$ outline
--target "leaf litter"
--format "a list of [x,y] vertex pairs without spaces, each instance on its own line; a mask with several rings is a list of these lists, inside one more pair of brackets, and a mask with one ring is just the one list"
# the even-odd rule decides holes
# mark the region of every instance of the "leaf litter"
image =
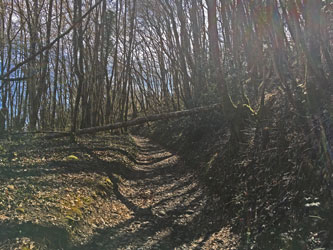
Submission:
[[[81,136],[73,143],[67,139],[47,140],[32,137],[2,142],[4,150],[0,152],[0,233],[0,249],[172,249],[237,249],[239,237],[232,232],[232,228],[226,223],[220,208],[215,200],[209,197],[207,190],[201,185],[193,173],[185,166],[179,157],[151,143],[146,139],[124,135],[118,136],[104,134],[93,136]],[[14,153],[17,159],[13,162],[8,156]]]

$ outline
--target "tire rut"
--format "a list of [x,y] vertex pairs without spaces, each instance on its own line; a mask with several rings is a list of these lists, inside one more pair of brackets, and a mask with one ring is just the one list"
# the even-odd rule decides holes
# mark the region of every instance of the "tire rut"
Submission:
[[138,155],[132,167],[133,175],[131,179],[111,180],[117,184],[114,186],[116,197],[131,210],[132,218],[116,226],[102,231],[90,241],[88,245],[79,247],[79,249],[236,249],[238,237],[231,232],[231,228],[223,220],[223,211],[217,208],[214,198],[209,195],[207,190],[201,185],[195,176],[179,157],[158,146],[151,143],[148,139],[140,137],[132,137],[138,147]]

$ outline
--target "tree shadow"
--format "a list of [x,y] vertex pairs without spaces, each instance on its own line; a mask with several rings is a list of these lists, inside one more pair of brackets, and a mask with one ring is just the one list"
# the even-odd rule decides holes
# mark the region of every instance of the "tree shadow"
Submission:
[[[193,182],[193,178],[180,178],[177,174],[185,174],[179,162],[176,162],[147,171],[131,168],[133,180],[140,182],[148,188],[149,186],[170,185],[176,181],[177,184],[164,189],[159,195],[163,197],[161,200],[146,208],[141,208],[136,205],[119,191],[119,180],[112,171],[108,172],[109,177],[113,183],[114,192],[119,200],[134,212],[133,216],[134,217],[113,227],[106,228],[102,230],[98,230],[97,233],[87,244],[74,247],[73,249],[114,249],[118,248],[135,249],[138,247],[145,249],[172,249],[189,243],[201,237],[207,240],[211,234],[221,229],[221,223],[217,219],[217,214],[211,214],[210,208],[204,200],[204,195],[200,190],[199,186],[192,187]],[[86,148],[86,150],[96,161],[107,165],[109,163],[100,158],[93,152]],[[209,230],[197,230],[198,225],[205,223],[210,219],[211,224],[205,226]],[[152,162],[157,163],[166,159],[171,156],[153,159]],[[163,183],[161,183],[161,177],[170,172],[173,173],[169,179],[163,177]],[[167,232],[165,236],[157,237],[161,232]],[[198,211],[192,211],[194,207],[199,207]],[[185,202],[188,198],[191,202]],[[164,212],[160,215],[161,210]],[[157,240],[150,240],[155,238]],[[184,192],[180,191],[187,190]]]
[[[221,222],[215,220],[217,214],[212,214],[203,194],[198,186],[192,186],[194,180],[180,161],[168,161],[174,154],[159,155],[166,152],[155,145],[144,144],[138,151],[143,157],[148,156],[146,161],[137,160],[134,155],[125,150],[107,145],[100,145],[97,141],[91,144],[86,144],[78,141],[71,150],[64,148],[53,148],[59,153],[65,154],[74,153],[78,151],[82,154],[87,154],[90,158],[71,162],[53,160],[45,164],[34,164],[26,167],[24,173],[19,169],[8,169],[9,174],[16,177],[29,176],[40,176],[48,174],[100,173],[109,177],[113,185],[113,192],[117,199],[133,212],[132,218],[113,227],[97,230],[96,234],[86,244],[78,246],[71,246],[68,234],[65,229],[36,225],[31,223],[17,224],[13,223],[0,225],[0,241],[9,238],[14,238],[20,235],[29,237],[36,241],[46,240],[52,247],[66,249],[106,249],[129,248],[135,249],[139,246],[149,249],[171,249],[187,244],[201,237],[207,238],[209,234],[218,231],[221,227]],[[155,192],[157,187],[166,186],[158,194],[159,200],[147,207],[141,207],[120,191],[121,178],[135,182],[137,188],[147,190],[151,189]],[[123,162],[102,157],[97,151],[104,152],[103,156],[109,156],[108,151],[116,152],[126,157],[132,164],[127,164]],[[198,226],[210,228],[203,230],[197,230]],[[45,182],[41,185],[53,185]],[[207,221],[214,223],[207,225]],[[163,232],[164,236],[157,236]]]
[[[145,239],[147,240],[154,237],[160,232],[164,230],[171,230],[170,236],[161,239],[156,242],[156,249],[170,249],[191,241],[198,236],[193,234],[193,226],[197,226],[198,217],[201,215],[194,216],[194,220],[187,225],[178,225],[175,223],[176,219],[182,215],[186,214],[187,209],[190,207],[203,197],[199,196],[187,206],[180,206],[182,205],[175,206],[173,210],[168,212],[166,216],[160,216],[157,214],[147,213],[143,210],[135,211],[134,217],[114,227],[107,228],[102,230],[98,230],[98,233],[85,245],[77,246],[72,248],[77,250],[82,249],[114,249],[118,248],[137,249],[136,247],[144,247]],[[141,225],[137,230],[130,230],[136,226],[134,225]]]
[[35,224],[31,222],[20,223],[12,222],[6,222],[0,223],[0,241],[15,239],[16,238],[27,237],[31,239],[37,243],[41,244],[47,247],[47,249],[70,249],[71,247],[69,233],[63,228],[51,225],[41,225]]

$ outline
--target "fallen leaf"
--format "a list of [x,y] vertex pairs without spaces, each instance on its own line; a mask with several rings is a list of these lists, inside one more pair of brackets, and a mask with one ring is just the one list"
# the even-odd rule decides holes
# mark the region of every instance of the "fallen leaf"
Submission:
[[16,208],[16,211],[19,212],[24,213],[25,212],[24,208],[20,207]]
[[0,221],[9,219],[10,218],[5,215],[0,215]]
[[76,156],[74,155],[70,155],[66,157],[66,160],[74,160],[75,161],[80,159]]

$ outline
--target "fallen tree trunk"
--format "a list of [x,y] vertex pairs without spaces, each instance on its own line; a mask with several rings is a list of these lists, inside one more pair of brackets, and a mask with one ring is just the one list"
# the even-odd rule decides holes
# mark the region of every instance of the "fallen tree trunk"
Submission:
[[104,131],[121,128],[139,125],[148,122],[171,119],[190,115],[214,110],[221,108],[221,104],[214,104],[212,105],[203,107],[199,107],[187,110],[165,113],[150,115],[149,116],[136,118],[129,121],[123,122],[118,122],[113,124],[109,124],[104,126],[85,128],[77,130],[75,133],[67,132],[59,133],[52,135],[45,136],[48,138],[56,138],[73,135],[79,135],[99,132]]

